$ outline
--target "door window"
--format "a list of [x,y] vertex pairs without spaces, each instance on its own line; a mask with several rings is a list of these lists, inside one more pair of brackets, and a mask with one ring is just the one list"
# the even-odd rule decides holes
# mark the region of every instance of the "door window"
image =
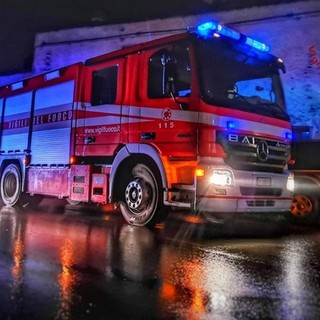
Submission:
[[148,98],[161,98],[173,96],[176,97],[185,97],[191,95],[191,71],[189,55],[189,48],[185,45],[180,44],[174,47],[172,50],[162,49],[156,52],[150,57],[149,62],[148,85]]
[[94,71],[93,73],[92,90],[91,103],[93,106],[98,105],[107,104],[111,104],[115,102],[117,94],[118,66],[111,66],[106,68]]

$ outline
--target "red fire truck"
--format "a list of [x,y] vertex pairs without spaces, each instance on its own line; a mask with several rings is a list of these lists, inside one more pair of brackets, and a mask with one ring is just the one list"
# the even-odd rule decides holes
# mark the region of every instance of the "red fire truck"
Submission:
[[119,206],[125,219],[133,225],[151,225],[163,219],[169,207],[215,213],[254,212],[286,212],[290,210],[293,181],[293,175],[286,169],[290,155],[291,127],[286,111],[279,70],[284,70],[283,62],[269,53],[268,46],[227,27],[211,22],[206,22],[193,30],[126,48],[40,75],[0,88],[1,131],[0,160],[0,194],[5,206],[23,205],[35,203],[43,196],[65,198],[71,205],[81,203],[114,204]]

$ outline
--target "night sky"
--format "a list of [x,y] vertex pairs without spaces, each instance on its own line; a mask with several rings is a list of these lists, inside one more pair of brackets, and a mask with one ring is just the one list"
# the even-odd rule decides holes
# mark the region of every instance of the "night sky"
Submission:
[[5,74],[26,71],[30,71],[33,59],[33,46],[36,33],[56,30],[76,27],[102,25],[121,23],[132,22],[183,15],[202,14],[206,12],[212,12],[247,7],[278,3],[294,2],[294,0],[174,0],[151,1],[141,0],[120,0],[116,1],[104,0],[0,0],[0,73]]

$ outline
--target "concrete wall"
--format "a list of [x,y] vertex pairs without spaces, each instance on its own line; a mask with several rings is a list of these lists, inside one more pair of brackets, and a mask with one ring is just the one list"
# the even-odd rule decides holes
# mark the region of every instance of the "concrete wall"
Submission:
[[245,34],[270,45],[273,54],[282,58],[287,68],[287,73],[283,75],[283,79],[289,114],[294,125],[304,125],[313,127],[314,136],[320,136],[320,11],[320,1],[304,1],[287,4],[276,5],[221,12],[209,13],[204,15],[170,18],[128,24],[110,25],[96,27],[72,29],[38,34],[35,43],[35,57],[33,68],[34,74],[60,67],[127,46],[157,38],[193,27],[202,22],[211,19],[230,26]]

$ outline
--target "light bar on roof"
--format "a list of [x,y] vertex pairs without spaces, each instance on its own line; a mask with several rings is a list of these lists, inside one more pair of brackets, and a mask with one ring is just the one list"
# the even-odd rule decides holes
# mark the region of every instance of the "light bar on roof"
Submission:
[[198,33],[204,36],[212,36],[213,33],[217,33],[237,40],[240,39],[241,34],[238,32],[220,24],[218,24],[214,22],[207,22],[202,24],[197,27]]
[[217,30],[218,33],[234,39],[239,40],[241,36],[241,34],[240,33],[225,26],[223,26],[219,24]]
[[252,47],[261,51],[267,52],[270,51],[270,46],[246,36],[242,34],[235,30],[212,21],[198,25],[197,29],[197,33],[201,36],[205,37],[209,37],[216,36],[217,34],[225,36],[236,40],[240,40]]
[[214,22],[207,22],[202,24],[197,27],[198,32],[200,35],[207,36],[213,32],[217,31],[217,26],[219,25]]
[[270,51],[270,47],[265,44],[253,39],[249,37],[246,37],[246,44],[247,44],[261,51],[267,52]]

